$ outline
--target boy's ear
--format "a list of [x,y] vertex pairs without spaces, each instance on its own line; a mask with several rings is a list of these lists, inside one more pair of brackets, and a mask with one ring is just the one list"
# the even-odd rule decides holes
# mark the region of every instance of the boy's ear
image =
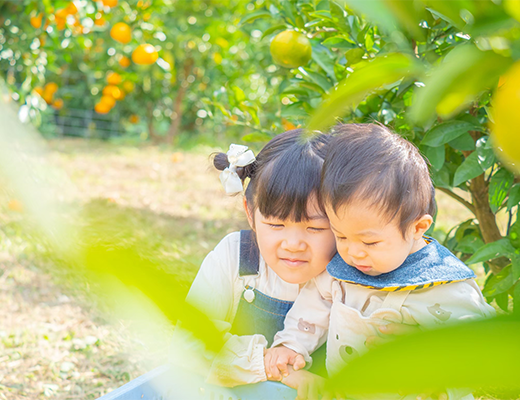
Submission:
[[414,239],[418,240],[419,239],[423,236],[425,232],[429,229],[433,222],[433,220],[432,216],[428,214],[425,214],[422,216],[413,223],[412,228],[412,232]]
[[250,226],[253,231],[255,230],[254,225],[254,221],[252,211],[249,209],[246,197],[244,195],[243,200],[243,204],[246,215]]

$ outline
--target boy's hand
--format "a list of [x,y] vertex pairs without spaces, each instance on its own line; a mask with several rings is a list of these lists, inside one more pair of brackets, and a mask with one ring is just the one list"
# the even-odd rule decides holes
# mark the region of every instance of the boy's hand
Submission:
[[264,355],[264,365],[267,376],[269,380],[275,380],[280,381],[284,377],[289,376],[288,365],[292,365],[295,371],[305,367],[306,363],[302,355],[284,346],[278,346],[274,348],[267,349]]
[[386,336],[382,337],[376,336],[368,336],[365,343],[368,348],[374,348],[380,345],[388,342],[392,340],[394,336],[399,336],[411,334],[420,332],[420,329],[418,325],[411,325],[396,323],[390,323],[388,324],[379,326],[379,331]]

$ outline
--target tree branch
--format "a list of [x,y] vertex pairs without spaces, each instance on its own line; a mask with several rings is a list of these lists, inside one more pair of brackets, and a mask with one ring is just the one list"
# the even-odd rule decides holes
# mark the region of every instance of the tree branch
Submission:
[[440,187],[437,187],[436,189],[446,194],[454,199],[463,205],[470,211],[475,215],[475,209],[474,205],[455,193],[448,189]]

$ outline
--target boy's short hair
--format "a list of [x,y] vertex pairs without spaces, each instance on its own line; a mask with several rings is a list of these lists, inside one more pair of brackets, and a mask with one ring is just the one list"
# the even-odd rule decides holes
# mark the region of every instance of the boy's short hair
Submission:
[[330,143],[322,172],[321,195],[325,204],[337,212],[339,208],[355,201],[367,201],[390,222],[396,218],[403,238],[409,225],[425,214],[435,215],[435,192],[428,168],[428,164],[414,145],[400,136],[389,131],[386,127],[376,124],[341,124],[333,128],[334,137]]

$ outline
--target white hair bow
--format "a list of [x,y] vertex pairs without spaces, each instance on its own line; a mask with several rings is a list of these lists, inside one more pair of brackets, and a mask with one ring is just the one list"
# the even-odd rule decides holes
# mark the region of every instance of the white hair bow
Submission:
[[228,160],[230,165],[220,173],[220,180],[227,194],[233,194],[241,192],[243,189],[242,181],[241,180],[236,172],[238,167],[244,167],[252,163],[256,160],[252,151],[246,146],[234,144],[231,144],[228,152],[227,153]]

